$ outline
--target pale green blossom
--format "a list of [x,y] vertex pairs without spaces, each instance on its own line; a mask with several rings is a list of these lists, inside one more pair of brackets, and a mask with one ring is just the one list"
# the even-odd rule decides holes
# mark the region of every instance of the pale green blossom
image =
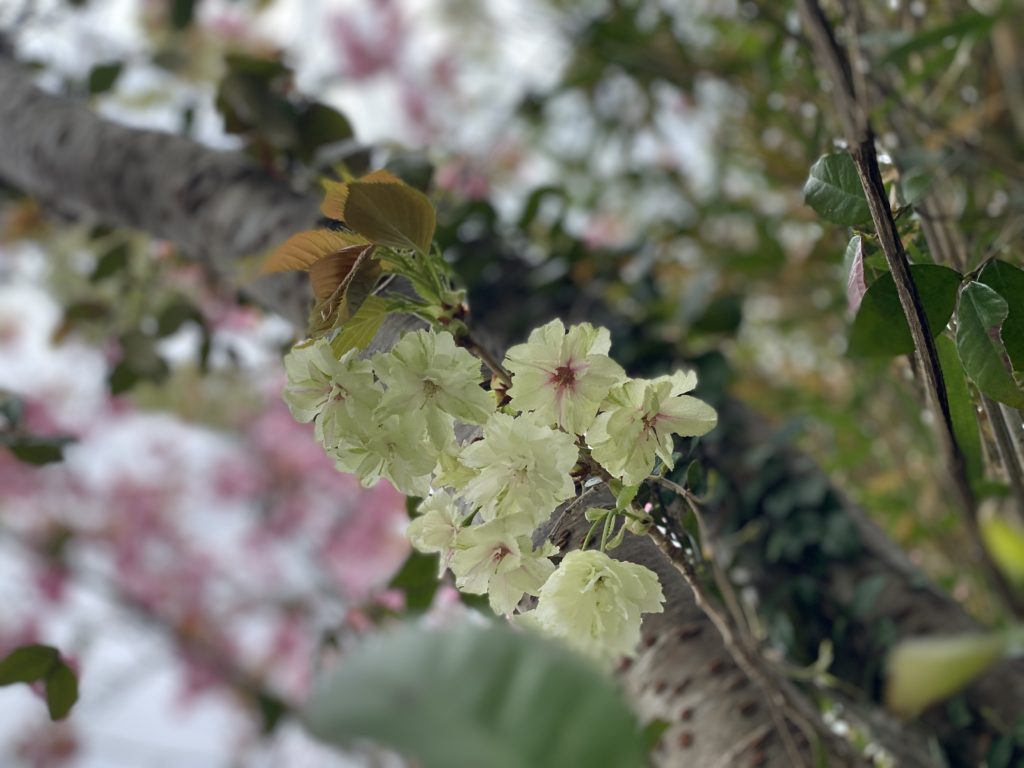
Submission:
[[335,459],[338,470],[356,474],[365,488],[374,485],[382,477],[388,479],[397,490],[407,495],[426,496],[429,489],[430,475],[435,466],[437,455],[426,439],[426,430],[422,415],[415,412],[400,417],[392,416],[380,421],[368,414],[353,421],[353,429],[336,445],[328,451]]
[[558,504],[572,497],[576,491],[570,473],[578,458],[578,449],[572,437],[565,433],[540,424],[526,416],[515,418],[507,414],[495,413],[484,427],[483,439],[466,446],[460,456],[463,466],[477,470],[476,476],[466,482],[463,491],[465,497],[480,508],[481,517],[486,521],[507,514],[524,513],[534,526],[546,520]]
[[714,409],[699,399],[684,394],[696,386],[696,374],[678,372],[670,376],[663,376],[652,380],[632,379],[612,389],[603,408],[586,435],[593,456],[605,469],[628,485],[636,485],[651,473],[656,454],[670,469],[673,465],[673,434],[684,436],[700,436],[711,430],[717,424],[717,415]]
[[641,613],[662,612],[664,598],[657,574],[642,565],[616,560],[597,550],[575,550],[565,556],[553,574],[540,589],[537,608],[530,614],[531,622],[548,634],[561,638],[571,646],[599,661],[609,664],[624,655],[633,656],[640,640]]
[[390,352],[374,357],[374,371],[387,390],[380,404],[382,415],[400,415],[420,410],[426,420],[430,436],[439,447],[449,440],[453,426],[453,417],[464,423],[483,424],[495,408],[494,398],[481,387],[481,362],[465,349],[457,347],[451,333],[421,330],[405,334]]
[[370,363],[359,358],[353,349],[337,360],[326,338],[294,348],[283,358],[288,380],[283,392],[283,398],[294,418],[300,422],[315,421],[316,439],[328,447],[338,441],[343,434],[351,429],[353,419],[364,413],[374,411],[381,394],[381,388],[376,384]]
[[547,541],[540,549],[534,549],[529,532],[533,525],[519,516],[509,516],[461,529],[458,535],[455,552],[450,566],[456,578],[456,586],[464,592],[472,594],[488,594],[491,607],[497,614],[511,614],[525,594],[537,595],[539,589],[548,579],[555,567],[549,558],[558,550]]
[[440,553],[440,574],[448,568],[454,555],[457,538],[462,527],[465,516],[459,509],[456,498],[446,491],[440,491],[432,494],[421,502],[417,511],[417,515],[410,523],[406,532],[408,538],[413,547],[419,551],[427,554]]
[[513,376],[509,394],[512,406],[518,410],[536,412],[546,423],[553,423],[574,434],[583,434],[593,421],[600,405],[610,388],[625,379],[624,370],[607,355],[610,348],[610,337],[607,329],[594,327],[588,323],[572,326],[566,331],[561,321],[557,319],[531,332],[527,342],[513,347],[508,351],[505,365]]
[[453,439],[446,447],[439,452],[438,462],[432,484],[436,488],[449,487],[460,491],[478,474],[477,470],[466,466],[461,459],[461,449]]

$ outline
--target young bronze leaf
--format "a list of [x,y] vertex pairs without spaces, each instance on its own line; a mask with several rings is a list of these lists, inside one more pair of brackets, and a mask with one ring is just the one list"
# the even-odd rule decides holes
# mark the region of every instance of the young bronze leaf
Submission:
[[[345,220],[345,206],[348,195],[349,184],[326,179],[321,182],[325,190],[325,196],[320,208],[321,212],[325,217],[341,221]],[[359,183],[382,183],[403,184],[402,181],[387,171],[382,169],[371,173],[358,180]]]
[[345,291],[339,303],[335,327],[348,322],[357,312],[370,295],[382,272],[380,261],[375,259],[367,259],[356,265],[347,283]]
[[348,184],[331,180],[323,180],[322,183],[325,190],[325,195],[320,208],[322,215],[328,218],[336,220],[343,220],[344,216],[344,208],[348,193]]
[[309,335],[318,336],[345,322],[354,314],[369,295],[382,271],[379,260],[370,257],[374,247],[364,247],[362,252],[358,254],[350,269],[341,282],[324,298],[319,297],[312,311],[309,326]]
[[358,260],[373,249],[373,245],[353,245],[325,257],[312,264],[309,269],[310,280],[315,298],[321,300],[330,297],[351,273]]
[[306,271],[315,263],[325,257],[353,246],[366,245],[366,240],[358,235],[325,229],[318,229],[299,233],[291,237],[275,250],[264,263],[261,270],[264,274],[291,270]]
[[343,211],[343,219],[347,225],[370,241],[388,247],[414,250],[425,254],[429,249],[435,229],[435,211],[428,198],[421,192],[405,184],[386,171],[379,171],[349,185]]

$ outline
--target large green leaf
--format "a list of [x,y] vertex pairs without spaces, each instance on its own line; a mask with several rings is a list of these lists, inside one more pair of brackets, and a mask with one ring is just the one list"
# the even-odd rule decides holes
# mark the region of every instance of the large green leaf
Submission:
[[973,681],[1003,657],[1007,649],[1007,635],[1002,633],[916,638],[902,641],[890,651],[887,661],[887,677],[885,699],[888,708],[901,716],[914,717],[931,705],[952,695]]
[[804,201],[824,219],[835,224],[850,226],[862,226],[871,223],[871,213],[860,182],[854,162],[848,153],[837,153],[822,156],[812,165],[804,190]]
[[[887,357],[912,353],[914,349],[913,340],[898,295],[892,275],[887,273],[873,283],[864,295],[850,331],[848,354],[854,357]],[[910,269],[911,276],[918,290],[932,336],[938,335],[946,326],[956,305],[956,292],[962,276],[956,271],[939,265],[912,265]]]
[[993,289],[1007,302],[1008,314],[1002,325],[1001,336],[1014,370],[1024,371],[1024,270],[1001,260],[994,260],[988,264],[979,277],[979,281]]
[[644,742],[637,724],[617,688],[586,660],[544,638],[499,626],[436,631],[411,625],[389,634],[375,637],[350,653],[316,687],[304,718],[314,736],[343,746],[359,739],[369,739],[396,748],[429,768],[561,768],[568,766],[601,766],[605,768],[636,768],[644,763]]
[[948,336],[940,335],[936,340],[936,346],[940,362],[956,440],[965,458],[968,475],[972,484],[976,486],[983,479],[984,470],[981,437],[979,431],[975,404],[969,388],[967,379],[957,353],[955,343]]
[[994,399],[1016,408],[1024,408],[1024,393],[1011,376],[1008,358],[1000,336],[1001,328],[1009,313],[1007,302],[989,286],[971,281],[962,292],[957,310],[957,330],[956,337],[957,349],[964,368],[971,379],[983,393]]

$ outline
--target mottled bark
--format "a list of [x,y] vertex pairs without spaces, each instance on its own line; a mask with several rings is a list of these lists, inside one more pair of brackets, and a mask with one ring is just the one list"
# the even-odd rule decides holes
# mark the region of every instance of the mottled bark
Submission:
[[[234,275],[237,259],[266,251],[293,232],[310,227],[317,220],[317,197],[297,192],[281,181],[271,178],[242,154],[212,151],[190,140],[165,133],[132,129],[99,118],[84,105],[48,94],[33,86],[30,74],[16,63],[0,55],[0,179],[36,198],[41,204],[69,216],[110,225],[133,227],[177,244],[184,252],[223,275]],[[242,286],[252,298],[299,323],[305,322],[305,280],[292,275],[279,275]]]
[[[172,135],[125,128],[97,118],[86,108],[38,91],[18,65],[0,59],[0,178],[64,212],[108,224],[133,227],[177,243],[184,251],[220,273],[231,274],[236,259],[263,250],[316,220],[316,199],[264,174],[242,155],[216,152]],[[642,716],[664,718],[672,725],[655,756],[664,766],[788,766],[794,764],[783,748],[764,695],[732,661],[718,634],[671,563],[649,539],[629,539],[621,553],[658,571],[669,599],[665,614],[648,617],[642,653],[621,675]],[[869,611],[851,625],[852,637],[867,633],[873,621],[890,620],[899,636],[935,628],[942,631],[973,627],[973,622],[954,601],[925,583],[906,558],[856,507],[844,501],[841,513],[849,517],[863,544],[857,557],[829,563],[821,589],[822,613],[844,610],[858,584],[873,573],[885,576],[886,589]],[[746,450],[771,434],[765,422],[739,404],[729,400],[722,406],[723,424],[732,426],[709,451],[709,460],[735,484],[751,471],[743,460]],[[968,696],[973,706],[1009,716],[1024,709],[1024,667],[1009,663],[972,688]],[[306,297],[302,283],[288,277],[260,279],[247,290],[267,307],[293,319],[305,317]],[[922,735],[914,727],[894,728],[879,721],[882,738],[904,766],[931,765]],[[787,471],[798,474],[817,470],[805,457],[786,452]],[[757,573],[766,587],[789,574],[766,566]],[[853,665],[869,660],[872,650],[865,643]],[[948,726],[940,719],[932,723],[939,729]],[[380,336],[394,334],[390,326]]]

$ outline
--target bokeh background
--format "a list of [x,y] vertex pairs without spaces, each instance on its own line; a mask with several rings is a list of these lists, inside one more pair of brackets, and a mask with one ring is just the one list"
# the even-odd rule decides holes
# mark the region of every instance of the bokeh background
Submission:
[[[822,224],[801,199],[807,168],[832,145],[828,98],[807,62],[796,18],[781,5],[725,1],[349,0],[0,0],[0,28],[44,88],[87,101],[94,110],[130,125],[180,133],[212,147],[247,151],[268,171],[306,189],[337,162],[357,171],[386,164],[410,177],[427,173],[439,211],[439,240],[470,289],[476,313],[508,341],[552,314],[611,326],[617,357],[632,371],[659,372],[685,360],[768,418],[779,440],[795,441],[881,523],[927,573],[982,617],[993,610],[971,569],[962,567],[958,519],[937,479],[936,451],[907,365],[850,359],[846,354],[850,316],[844,232]],[[343,757],[312,744],[295,725],[275,726],[274,692],[301,699],[321,659],[404,610],[410,595],[391,582],[407,557],[405,499],[385,485],[367,491],[335,469],[280,402],[281,354],[295,336],[291,325],[239,299],[238,285],[208,275],[166,243],[46,212],[13,190],[0,190],[0,408],[38,434],[69,439],[63,461],[38,468],[0,452],[0,650],[41,639],[68,651],[81,671],[82,699],[71,721],[51,725],[31,690],[0,688],[0,764],[40,766],[384,765],[391,759],[371,748]],[[1019,259],[1022,195],[1013,111],[985,109],[994,83],[972,55],[976,32],[961,24],[924,60],[927,70],[883,108],[913,105],[906,129],[921,141],[917,167],[943,178],[976,260],[994,253]],[[896,0],[872,11],[893,32],[934,26],[963,9]],[[446,587],[422,600],[438,621],[458,621],[470,609]],[[793,627],[772,626],[772,641],[784,646]]]

